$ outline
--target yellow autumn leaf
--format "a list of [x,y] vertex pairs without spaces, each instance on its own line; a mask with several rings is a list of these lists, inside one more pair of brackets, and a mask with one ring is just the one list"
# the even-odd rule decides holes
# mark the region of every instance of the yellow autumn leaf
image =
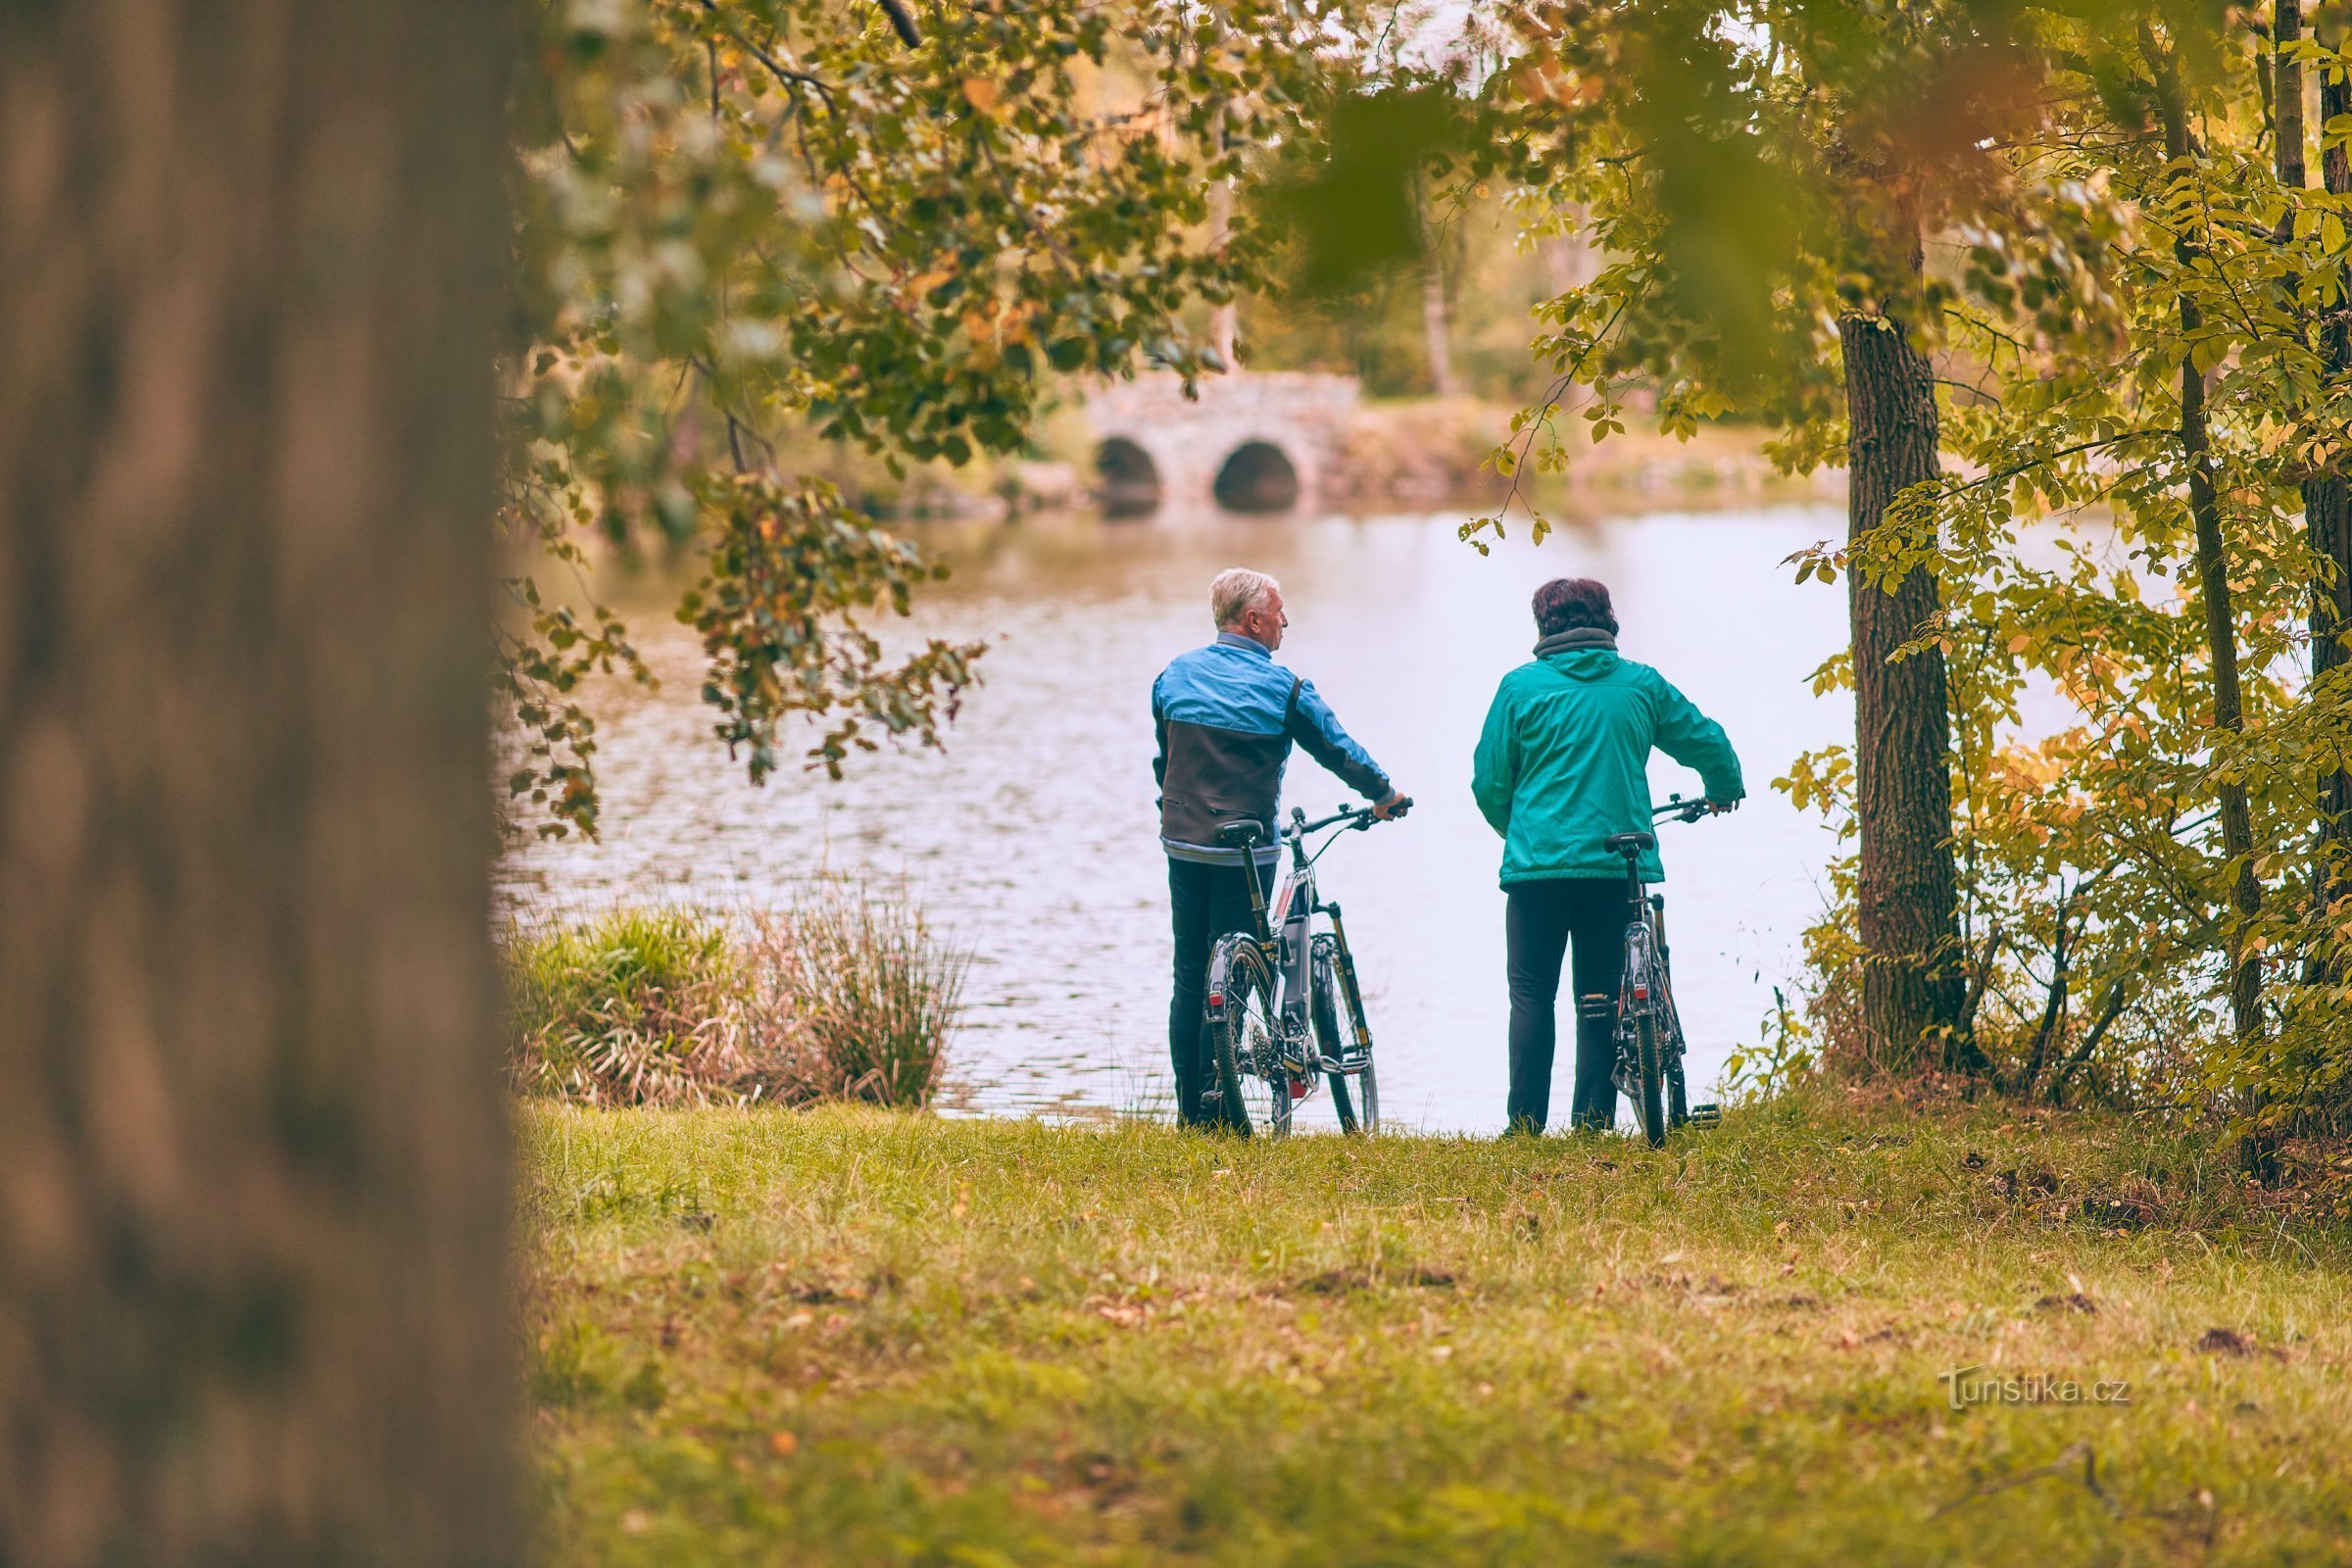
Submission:
[[1000,90],[997,82],[989,77],[971,76],[963,79],[961,86],[962,95],[973,109],[983,114],[991,114],[999,99]]

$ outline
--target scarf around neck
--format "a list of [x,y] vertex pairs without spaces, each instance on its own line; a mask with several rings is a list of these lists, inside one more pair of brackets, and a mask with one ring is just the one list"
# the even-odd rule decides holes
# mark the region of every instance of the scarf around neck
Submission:
[[1535,657],[1541,658],[1556,653],[1587,649],[1606,649],[1614,652],[1616,645],[1613,633],[1594,627],[1575,627],[1541,638],[1534,648]]

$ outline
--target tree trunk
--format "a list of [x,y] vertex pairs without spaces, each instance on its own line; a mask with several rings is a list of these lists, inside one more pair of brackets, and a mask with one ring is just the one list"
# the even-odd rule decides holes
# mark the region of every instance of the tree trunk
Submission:
[[442,1564],[515,1561],[505,1131],[496,1065],[487,879],[492,349],[501,321],[509,11],[453,0],[60,0],[0,7],[0,1564]]
[[[1913,569],[1891,590],[1848,572],[1857,725],[1856,773],[1859,842],[1858,921],[1863,948],[1862,1043],[1874,1064],[1893,1073],[1973,1063],[1976,1054],[1958,1027],[1965,987],[1958,941],[1956,874],[1951,841],[1948,693],[1945,660],[1934,647],[1896,662],[1894,652],[1913,638],[1939,607],[1934,575]],[[1838,322],[1849,416],[1849,541],[1858,546],[1881,524],[1887,506],[1903,489],[1937,477],[1938,419],[1931,368],[1897,320],[1849,315]]]
[[[2207,423],[2204,382],[2191,355],[2183,353],[2180,372],[2180,443],[2187,474],[2188,503],[2194,531],[2199,595],[2206,622],[2212,677],[2215,729],[2227,738],[2242,732],[2243,723],[2232,597]],[[2249,949],[2247,927],[2260,910],[2261,891],[2255,872],[2249,800],[2242,783],[2225,778],[2216,789],[2225,855],[2231,864],[2230,903],[2237,917],[2229,941],[2230,992],[2233,1033],[2242,1049],[2260,1037],[2260,956]],[[2143,49],[2151,66],[2169,159],[2180,160],[2193,152],[2186,110],[2171,58],[2143,36]],[[2177,316],[2184,337],[2202,325],[2197,304],[2182,295]],[[2176,255],[2185,270],[2194,254],[2186,235],[2176,240]]]
[[[1217,358],[1219,369],[1227,373],[1237,372],[1238,306],[1230,301],[1213,308],[1210,318],[1209,347]],[[1219,180],[1211,185],[1208,196],[1209,218],[1209,243],[1212,250],[1222,252],[1230,237],[1232,192],[1227,181]]]
[[1421,240],[1422,326],[1432,393],[1441,398],[1458,397],[1461,389],[1450,353],[1451,314],[1445,262],[1443,233],[1428,221],[1426,194],[1420,176],[1415,175],[1413,191]]
[[1433,250],[1425,252],[1423,271],[1423,327],[1432,390],[1439,397],[1451,398],[1459,395],[1461,388],[1450,355],[1450,311],[1441,257]]
[[[2311,616],[2312,669],[2315,680],[2347,662],[2341,637],[2352,624],[2352,484],[2341,466],[2304,482],[2303,496],[2310,546],[2328,568],[2315,585]],[[2315,890],[2323,906],[2332,906],[2352,894],[2352,775],[2337,770],[2322,777],[2319,802],[2320,831],[2315,867]],[[2330,377],[2339,378],[2352,368],[2352,328],[2348,328],[2345,308],[2340,304],[2328,312],[2320,324],[2320,347]],[[2352,158],[2340,142],[2325,149],[2322,160],[2324,187],[2332,194],[2352,193]],[[2322,123],[2352,115],[2352,79],[2323,76],[2321,87]],[[2326,972],[2340,977],[2343,965],[2329,958]]]
[[[2301,0],[2276,0],[2273,34],[2273,115],[2277,177],[2284,187],[2300,189],[2306,181],[2306,138],[2301,67],[2292,49],[2302,35]],[[2278,234],[2282,241],[2292,233],[2289,226]],[[2291,225],[2291,213],[2284,221]]]

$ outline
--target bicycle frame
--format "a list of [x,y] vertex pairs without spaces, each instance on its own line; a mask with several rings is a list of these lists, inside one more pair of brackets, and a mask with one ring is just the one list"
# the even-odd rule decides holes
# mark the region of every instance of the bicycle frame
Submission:
[[[1330,826],[1346,832],[1368,826],[1372,818],[1360,809],[1345,808],[1326,818],[1308,822],[1302,808],[1295,808],[1279,841],[1289,850],[1290,864],[1269,903],[1254,851],[1245,858],[1244,869],[1251,906],[1252,935],[1279,979],[1279,1012],[1285,1054],[1295,1055],[1307,1082],[1319,1074],[1359,1075],[1371,1057],[1372,1042],[1364,1023],[1360,987],[1339,904],[1320,900],[1313,864],[1333,839],[1308,854],[1307,837]],[[1329,916],[1334,962],[1348,1004],[1345,1024],[1353,1036],[1351,1054],[1336,1060],[1323,1054],[1307,1020],[1311,991],[1312,917],[1318,913]],[[1223,1007],[1221,988],[1212,975],[1207,1000],[1212,1017]]]
[[[1625,857],[1629,914],[1614,1034],[1616,1055],[1610,1076],[1620,1091],[1634,1094],[1637,1124],[1643,1121],[1639,1045],[1642,1023],[1649,1022],[1656,1050],[1658,1076],[1663,1080],[1662,1116],[1669,1129],[1690,1119],[1682,1063],[1686,1044],[1671,990],[1670,956],[1666,941],[1662,897],[1649,893],[1641,873],[1641,854],[1655,844],[1653,833],[1613,837],[1610,844]],[[1706,802],[1685,803],[1679,795],[1652,812],[1653,821],[1670,816],[1693,822],[1713,809]],[[1630,1061],[1638,1081],[1630,1085],[1624,1081]]]

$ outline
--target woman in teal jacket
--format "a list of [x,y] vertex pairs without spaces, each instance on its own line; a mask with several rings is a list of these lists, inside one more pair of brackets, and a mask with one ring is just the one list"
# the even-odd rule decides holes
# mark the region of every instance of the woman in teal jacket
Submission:
[[[1502,678],[1475,755],[1473,791],[1484,816],[1505,840],[1499,880],[1506,894],[1507,973],[1510,997],[1508,1118],[1512,1131],[1541,1133],[1546,1121],[1556,1036],[1556,1000],[1564,952],[1573,944],[1572,980],[1579,1003],[1572,1126],[1604,1130],[1615,1123],[1613,1018],[1628,916],[1623,859],[1604,846],[1610,834],[1646,830],[1652,822],[1645,764],[1653,747],[1701,774],[1707,800],[1727,809],[1744,796],[1740,764],[1724,731],[1653,669],[1620,658],[1614,641],[1618,628],[1606,587],[1590,579],[1554,579],[1537,591],[1533,606],[1540,636],[1533,659]],[[1653,883],[1664,876],[1654,848],[1643,856],[1642,874]]]

